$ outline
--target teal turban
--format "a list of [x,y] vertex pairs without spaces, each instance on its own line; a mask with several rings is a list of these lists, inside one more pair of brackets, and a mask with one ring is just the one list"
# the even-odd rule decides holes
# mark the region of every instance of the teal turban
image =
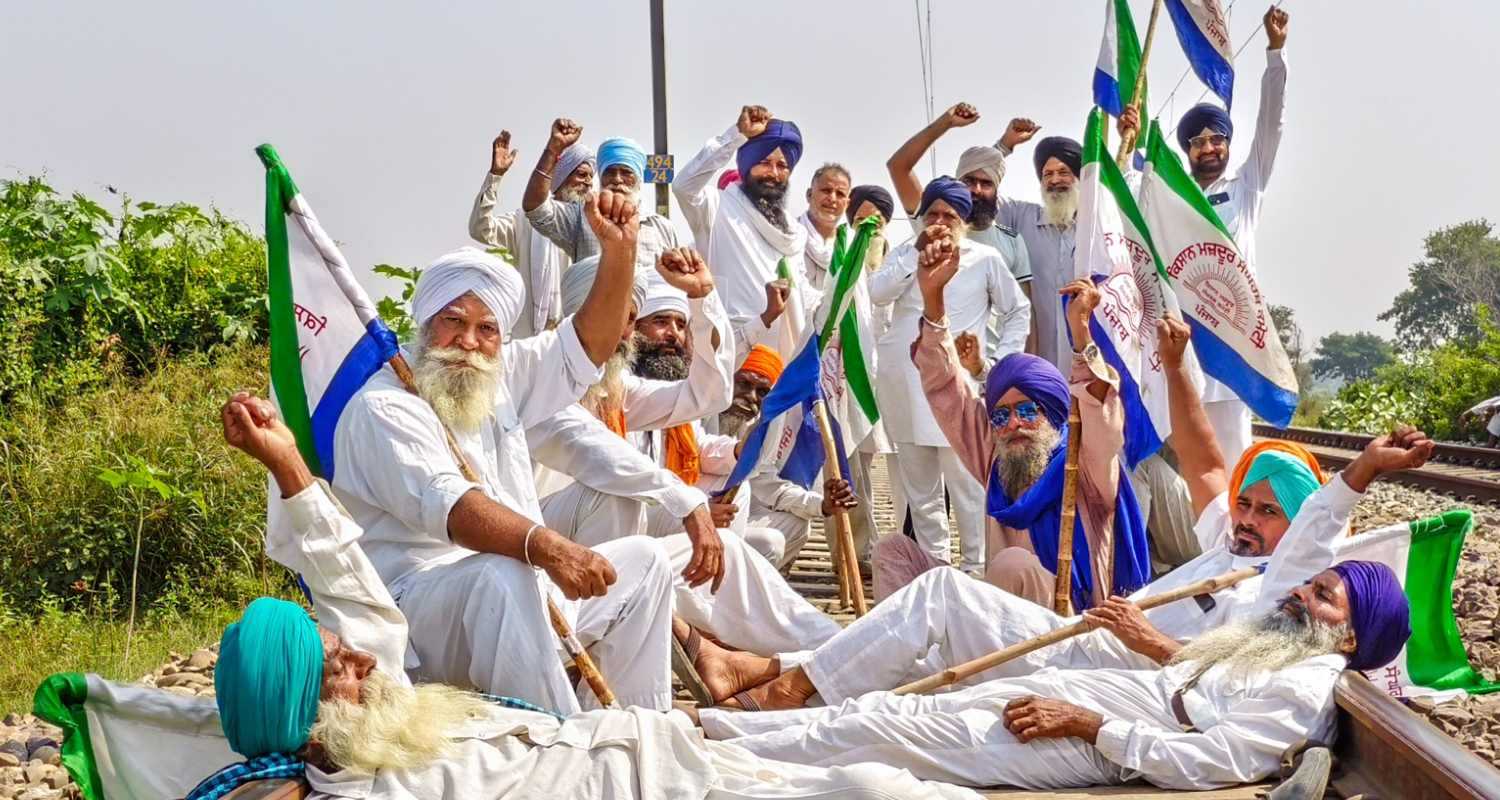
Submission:
[[264,596],[250,603],[239,622],[228,625],[221,639],[219,659],[215,669],[215,689],[222,728],[232,750],[250,759],[273,752],[292,754],[305,744],[317,715],[323,672],[323,648],[316,624],[298,604]]
[[1272,490],[1288,519],[1294,519],[1305,501],[1320,488],[1319,480],[1302,460],[1283,452],[1268,450],[1256,456],[1242,482],[1241,487],[1248,487],[1262,481],[1268,481]]

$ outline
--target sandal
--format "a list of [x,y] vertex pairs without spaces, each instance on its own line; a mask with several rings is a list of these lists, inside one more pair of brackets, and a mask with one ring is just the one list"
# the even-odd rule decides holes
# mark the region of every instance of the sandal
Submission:
[[690,633],[686,642],[679,641],[675,635],[672,638],[672,672],[683,684],[701,708],[713,707],[716,703],[696,668],[696,661],[701,649],[702,641],[701,634],[695,629],[690,628]]

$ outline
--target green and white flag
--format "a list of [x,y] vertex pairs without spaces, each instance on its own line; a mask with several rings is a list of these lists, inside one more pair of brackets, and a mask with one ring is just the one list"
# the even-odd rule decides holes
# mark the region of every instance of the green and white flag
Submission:
[[1367,678],[1394,696],[1484,694],[1500,690],[1500,684],[1488,683],[1471,668],[1453,611],[1452,586],[1464,540],[1474,525],[1471,511],[1454,509],[1436,517],[1386,527],[1339,539],[1335,547],[1335,561],[1366,560],[1386,563],[1401,580],[1410,606],[1411,637],[1397,659],[1383,669],[1366,672]]
[[[867,357],[872,350],[866,346],[874,336],[860,312],[862,307],[869,314],[868,289],[861,277],[868,248],[878,228],[878,222],[872,217],[861,222],[852,242],[848,242],[847,225],[838,226],[829,272],[832,288],[824,301],[823,309],[826,313],[819,339],[823,352],[822,382],[825,399],[840,420],[846,450],[852,451],[868,436],[880,419]],[[838,345],[837,350],[828,348],[836,333]]]

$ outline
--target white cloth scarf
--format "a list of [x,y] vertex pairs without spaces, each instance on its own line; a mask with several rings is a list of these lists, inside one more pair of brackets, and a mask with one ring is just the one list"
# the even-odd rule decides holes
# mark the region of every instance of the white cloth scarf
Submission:
[[834,248],[834,238],[825,239],[817,229],[810,217],[810,212],[805,212],[797,219],[806,232],[805,244],[803,249],[806,262],[805,274],[816,289],[824,290]]
[[[529,263],[533,330],[539,332],[544,331],[554,312],[560,309],[559,275],[562,261],[565,257],[561,250],[539,231],[531,228],[529,232]],[[519,214],[521,221],[530,227],[523,214]]]
[[[789,266],[796,264],[804,251],[806,232],[801,225],[790,225],[791,231],[783,231],[770,223],[737,183],[725,190],[710,238],[708,262],[713,265],[716,288],[731,320],[744,320],[761,315],[766,306],[765,284],[777,279],[777,263],[782,258],[788,259]],[[776,348],[785,360],[793,357],[805,325],[804,309],[800,291],[792,291],[778,337],[766,343]]]

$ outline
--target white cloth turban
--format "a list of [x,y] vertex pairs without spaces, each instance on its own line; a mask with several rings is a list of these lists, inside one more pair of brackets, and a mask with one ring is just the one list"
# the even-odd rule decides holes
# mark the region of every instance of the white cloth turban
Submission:
[[[600,257],[596,255],[577,262],[566,268],[560,286],[562,312],[564,316],[570,316],[577,313],[586,299],[594,283],[599,265]],[[632,288],[632,299],[637,309],[643,308],[646,300],[646,292],[638,276]]]
[[516,269],[501,259],[475,247],[464,247],[439,257],[423,271],[416,284],[411,302],[413,319],[419,326],[425,324],[441,310],[463,295],[472,291],[494,315],[501,329],[508,332],[521,312],[525,292],[523,283]]
[[995,183],[999,184],[1005,173],[1005,156],[996,148],[988,146],[973,146],[963,151],[959,158],[958,164],[954,174],[959,179],[968,174],[977,171],[987,173]]
[[680,314],[686,319],[690,317],[689,299],[686,293],[666,282],[658,273],[653,281],[648,282],[645,288],[645,302],[639,307],[638,318],[644,318],[661,312],[674,311]]

